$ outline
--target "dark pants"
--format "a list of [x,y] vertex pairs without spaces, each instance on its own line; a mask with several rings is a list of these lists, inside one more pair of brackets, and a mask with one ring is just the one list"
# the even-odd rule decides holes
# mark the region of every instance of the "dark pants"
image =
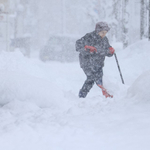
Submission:
[[81,97],[85,98],[88,93],[93,86],[94,84],[94,82],[99,85],[103,85],[102,80],[103,72],[102,67],[100,68],[95,69],[91,68],[83,68],[84,73],[86,74],[87,78],[82,87],[79,93],[79,97]]

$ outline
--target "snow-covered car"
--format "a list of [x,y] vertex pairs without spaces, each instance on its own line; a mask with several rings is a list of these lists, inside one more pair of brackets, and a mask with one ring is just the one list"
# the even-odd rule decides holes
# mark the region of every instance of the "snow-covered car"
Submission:
[[77,60],[78,56],[78,55],[75,49],[75,46],[76,40],[79,38],[75,36],[54,35],[51,35],[48,41],[47,40],[47,44],[41,49],[40,54],[40,59],[43,61],[47,61],[51,60],[58,61],[69,61],[69,62]]

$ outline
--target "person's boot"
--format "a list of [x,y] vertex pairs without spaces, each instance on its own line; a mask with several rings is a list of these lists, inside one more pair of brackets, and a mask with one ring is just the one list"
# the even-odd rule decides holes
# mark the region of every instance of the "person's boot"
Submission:
[[113,95],[110,95],[107,91],[102,85],[98,85],[102,90],[103,95],[107,98],[108,97],[113,98]]
[[82,91],[81,89],[79,92],[79,98],[85,98],[87,94],[87,93]]
[[79,92],[79,98],[85,98],[92,87],[94,83],[94,80],[92,80],[92,77],[88,77],[84,83],[80,91]]

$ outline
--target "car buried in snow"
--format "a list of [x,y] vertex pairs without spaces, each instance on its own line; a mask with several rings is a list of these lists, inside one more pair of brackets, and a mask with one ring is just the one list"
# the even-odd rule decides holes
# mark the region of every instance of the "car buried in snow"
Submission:
[[75,45],[76,41],[79,37],[75,36],[61,35],[51,35],[48,40],[46,44],[40,51],[40,59],[45,62],[46,61],[55,61],[68,62],[72,62],[77,60],[78,59],[78,55],[75,49]]

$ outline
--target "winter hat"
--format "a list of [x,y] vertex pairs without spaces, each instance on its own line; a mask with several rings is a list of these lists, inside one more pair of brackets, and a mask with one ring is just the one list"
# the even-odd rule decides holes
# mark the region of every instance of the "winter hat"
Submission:
[[105,22],[98,22],[96,25],[95,29],[96,33],[98,33],[102,31],[107,31],[107,32],[111,29],[107,26],[109,25]]

